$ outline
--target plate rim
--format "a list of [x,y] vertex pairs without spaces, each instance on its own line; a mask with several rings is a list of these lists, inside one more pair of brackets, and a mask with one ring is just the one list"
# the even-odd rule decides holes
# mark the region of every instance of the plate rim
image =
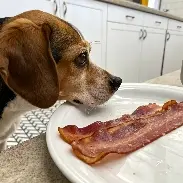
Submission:
[[[51,122],[55,113],[58,109],[56,109],[53,113],[48,123],[46,131],[46,142],[48,151],[53,161],[57,167],[66,178],[72,183],[93,183],[91,182],[90,182],[85,179],[84,182],[78,177],[74,174],[74,172],[68,170],[68,167],[62,162],[64,161],[58,162],[55,156],[57,155],[53,150],[52,148],[51,150],[51,145],[49,137],[49,133],[48,132],[51,126]],[[166,90],[170,90],[178,92],[183,92],[183,87],[179,86],[176,86],[164,84],[144,83],[122,83],[120,88],[118,90],[120,91],[126,88],[126,89],[130,87],[137,88],[141,88],[145,87],[152,88],[157,89],[155,88],[162,90],[162,89]],[[60,108],[64,105],[62,104],[57,108]]]

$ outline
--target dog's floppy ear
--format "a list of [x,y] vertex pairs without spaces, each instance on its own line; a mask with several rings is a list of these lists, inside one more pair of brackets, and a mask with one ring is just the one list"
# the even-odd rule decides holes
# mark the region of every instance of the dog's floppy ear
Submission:
[[30,20],[21,18],[22,19],[17,19],[5,25],[0,32],[0,73],[2,77],[8,86],[16,93],[33,105],[42,108],[46,108],[51,106],[57,101],[59,94],[59,85],[56,67],[54,60],[51,54],[50,46],[49,41],[49,36],[51,32],[49,25],[45,24],[39,26],[34,23]]

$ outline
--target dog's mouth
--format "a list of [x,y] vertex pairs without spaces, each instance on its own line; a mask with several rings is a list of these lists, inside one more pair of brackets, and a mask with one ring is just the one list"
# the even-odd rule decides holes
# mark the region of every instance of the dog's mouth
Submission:
[[73,100],[74,103],[79,104],[84,104],[79,100]]

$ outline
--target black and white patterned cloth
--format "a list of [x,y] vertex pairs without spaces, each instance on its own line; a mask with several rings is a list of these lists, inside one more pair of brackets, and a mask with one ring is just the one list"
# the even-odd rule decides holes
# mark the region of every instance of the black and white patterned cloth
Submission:
[[47,109],[40,109],[32,111],[29,112],[22,116],[20,125],[18,129],[8,140],[7,144],[8,148],[12,146],[16,145],[32,138],[41,134],[42,133],[46,132],[46,128],[51,116],[54,112],[63,102],[56,102],[55,105]]

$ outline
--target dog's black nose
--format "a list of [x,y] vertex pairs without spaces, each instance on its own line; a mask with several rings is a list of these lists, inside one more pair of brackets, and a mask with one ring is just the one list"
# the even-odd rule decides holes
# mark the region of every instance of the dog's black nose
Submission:
[[118,90],[118,89],[120,86],[122,82],[122,79],[120,77],[112,76],[111,76],[109,80],[109,85],[110,85],[112,90],[114,91]]

